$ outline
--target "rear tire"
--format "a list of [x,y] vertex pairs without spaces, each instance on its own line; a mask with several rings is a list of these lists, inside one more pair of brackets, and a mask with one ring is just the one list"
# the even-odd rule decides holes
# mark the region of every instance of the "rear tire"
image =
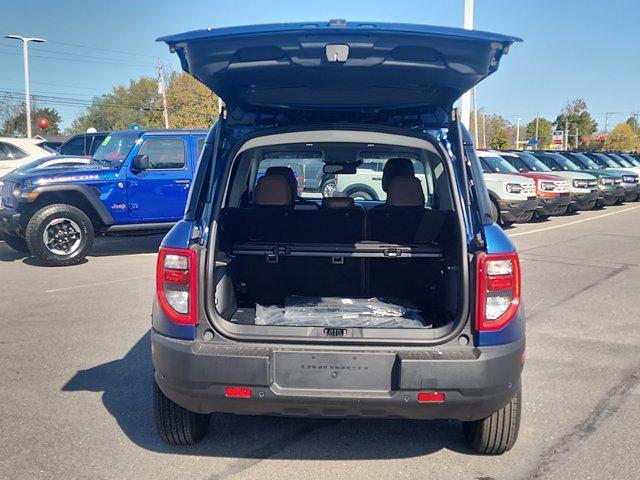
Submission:
[[200,441],[205,437],[209,427],[211,414],[198,414],[185,409],[172,401],[164,395],[154,379],[153,384],[153,406],[156,428],[159,435],[164,441],[172,445],[192,445]]
[[31,253],[46,266],[65,266],[77,264],[83,260],[93,244],[94,238],[94,230],[91,220],[84,212],[77,208],[66,204],[53,204],[44,207],[37,211],[28,222],[25,236],[27,244]]
[[0,233],[0,239],[4,241],[8,246],[15,250],[20,252],[29,253],[29,249],[26,241],[24,238],[6,233]]
[[463,422],[463,429],[466,440],[468,444],[475,452],[490,455],[500,455],[511,449],[517,440],[520,425],[521,415],[521,392],[520,389],[506,406],[486,418],[475,421]]
[[370,193],[363,190],[356,190],[349,193],[350,194],[347,195],[355,200],[363,200],[367,201],[374,200],[374,198]]
[[332,197],[336,187],[336,181],[332,179],[323,182],[320,190],[323,198],[328,198]]
[[499,223],[500,219],[499,211],[498,207],[495,202],[491,198],[490,205],[490,212],[492,220],[496,223]]
[[527,223],[531,221],[533,217],[534,213],[532,210],[531,212],[529,212],[520,220],[518,220],[518,223]]

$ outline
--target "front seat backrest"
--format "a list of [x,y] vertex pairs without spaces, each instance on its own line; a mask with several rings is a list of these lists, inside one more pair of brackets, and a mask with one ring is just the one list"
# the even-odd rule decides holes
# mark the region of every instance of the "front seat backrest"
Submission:
[[269,176],[276,175],[284,177],[288,182],[292,192],[294,199],[297,195],[298,185],[296,177],[294,172],[291,168],[287,167],[280,166],[268,167],[265,172],[265,176]]
[[254,202],[255,206],[291,207],[293,206],[295,199],[291,191],[290,184],[284,176],[278,175],[265,175],[258,180],[254,194]]
[[421,182],[413,175],[401,175],[393,178],[388,187],[387,194],[386,205],[392,207],[419,207],[424,208],[425,202],[425,198]]
[[407,158],[391,158],[386,161],[383,171],[382,184],[382,189],[387,192],[392,179],[400,175],[409,175],[414,176],[415,172],[412,161]]

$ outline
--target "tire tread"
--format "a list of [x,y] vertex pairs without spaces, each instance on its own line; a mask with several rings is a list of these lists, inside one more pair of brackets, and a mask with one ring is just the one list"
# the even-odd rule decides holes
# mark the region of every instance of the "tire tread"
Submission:
[[210,421],[210,414],[201,414],[192,412],[180,406],[165,396],[160,389],[155,381],[153,383],[153,395],[154,413],[156,428],[160,437],[166,442],[173,445],[191,445],[200,441],[206,435]]
[[510,450],[516,442],[520,425],[521,409],[521,391],[518,391],[508,404],[488,417],[479,420],[464,422],[463,426],[465,437],[470,447],[475,451],[482,454],[495,455],[500,455]]

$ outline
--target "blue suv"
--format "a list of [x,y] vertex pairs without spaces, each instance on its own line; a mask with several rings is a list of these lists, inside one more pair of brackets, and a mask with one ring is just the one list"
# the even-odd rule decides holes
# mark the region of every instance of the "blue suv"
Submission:
[[[472,142],[453,105],[463,93],[497,70],[500,60],[518,38],[490,33],[419,25],[333,22],[283,24],[203,30],[162,38],[180,58],[183,68],[221,96],[227,108],[207,137],[184,217],[163,239],[158,258],[152,334],[155,421],[160,436],[171,444],[191,444],[204,438],[213,412],[256,415],[430,419],[459,419],[470,447],[484,454],[501,454],[515,445],[520,421],[525,319],[518,254],[501,228],[492,221],[490,201]],[[352,199],[338,188],[349,183],[361,165],[380,161],[380,199]],[[340,181],[327,193],[300,191],[292,165],[299,159]]]
[[27,164],[0,179],[0,237],[11,247],[20,251],[29,252],[46,265],[59,266],[76,264],[83,260],[91,248],[95,235],[120,234],[148,230],[167,230],[182,218],[193,174],[206,137],[206,131],[164,130],[134,130],[111,132],[102,141],[88,164],[40,168]]

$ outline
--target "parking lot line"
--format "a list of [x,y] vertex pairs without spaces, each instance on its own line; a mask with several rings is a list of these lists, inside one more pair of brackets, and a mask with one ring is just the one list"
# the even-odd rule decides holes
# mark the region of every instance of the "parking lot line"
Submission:
[[110,284],[117,283],[126,282],[134,280],[143,279],[147,279],[155,276],[153,275],[145,275],[143,276],[132,277],[121,279],[119,279],[93,283],[61,288],[56,289],[46,290],[46,293],[55,293],[91,287]]
[[627,212],[633,210],[640,208],[640,206],[634,206],[626,209],[607,213],[597,216],[574,221],[566,223],[559,225],[551,226],[520,233],[508,234],[508,237],[513,238],[513,237],[522,236],[535,233],[557,229],[570,226],[581,223],[595,220],[614,215]]

